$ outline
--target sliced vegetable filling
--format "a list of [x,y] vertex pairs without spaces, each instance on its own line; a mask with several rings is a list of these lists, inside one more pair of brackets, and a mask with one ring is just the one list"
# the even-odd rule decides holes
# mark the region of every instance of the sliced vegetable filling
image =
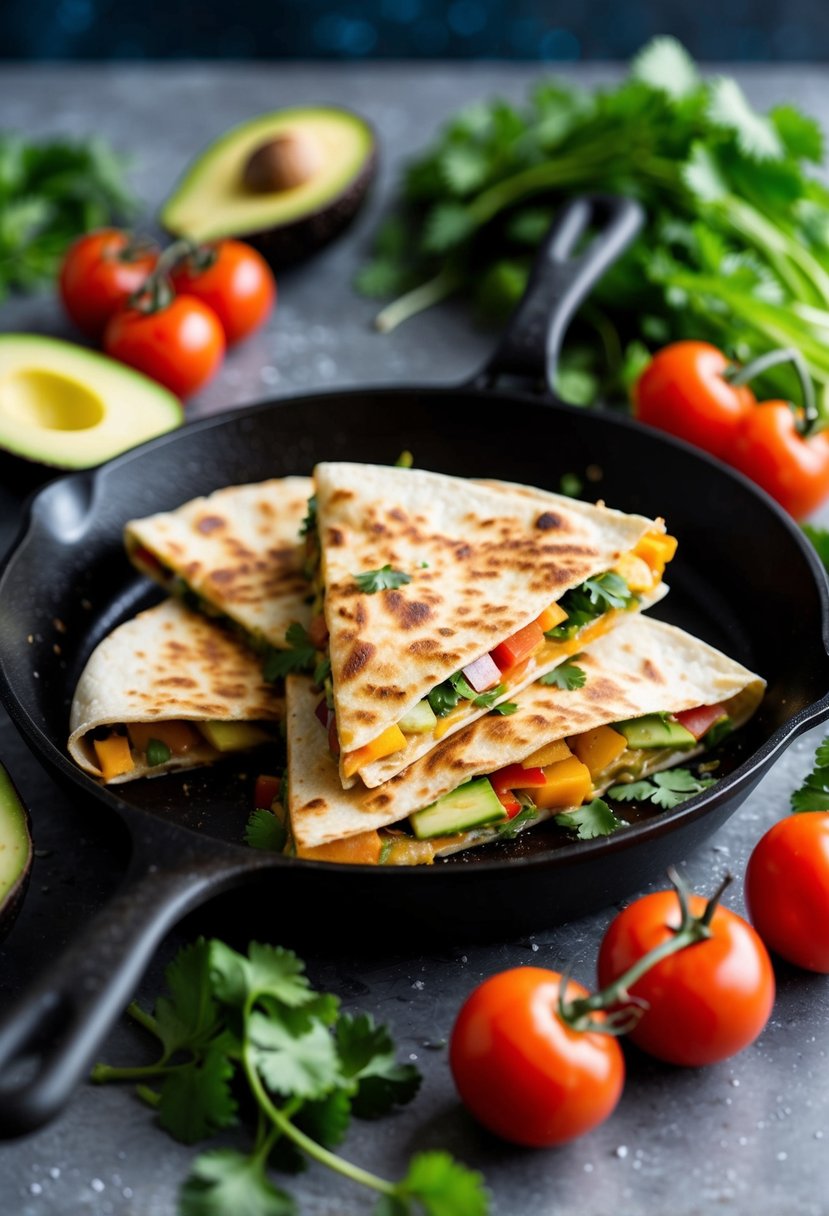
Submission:
[[102,777],[106,782],[131,772],[138,767],[158,768],[176,757],[183,757],[192,752],[198,752],[200,763],[222,754],[250,749],[274,740],[275,732],[270,724],[254,722],[169,720],[149,723],[132,723],[98,727],[88,737]]

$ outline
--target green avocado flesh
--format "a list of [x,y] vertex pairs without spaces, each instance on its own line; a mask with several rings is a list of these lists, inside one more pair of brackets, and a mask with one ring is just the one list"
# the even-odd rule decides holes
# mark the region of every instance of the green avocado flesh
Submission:
[[[309,107],[275,111],[236,126],[208,146],[190,166],[161,210],[161,223],[171,234],[202,242],[233,236],[248,239],[300,223],[310,217],[337,210],[347,212],[303,237],[303,243],[322,244],[354,214],[365,192],[375,157],[375,140],[369,124],[352,112],[331,107]],[[251,190],[245,183],[245,168],[253,154],[266,143],[291,137],[303,138],[312,151],[315,168],[309,179],[300,184],[271,191]],[[263,246],[266,257],[272,251]],[[354,188],[365,179],[364,187]]]
[[15,910],[24,889],[32,859],[32,844],[28,827],[28,815],[5,769],[0,764],[0,923]]
[[430,806],[410,816],[410,823],[416,837],[422,839],[453,834],[483,824],[505,819],[506,813],[491,784],[485,776],[468,782],[438,800]]
[[0,449],[45,465],[70,469],[89,468],[145,441],[179,426],[183,420],[182,405],[174,395],[143,375],[107,357],[68,342],[36,335],[0,334]]
[[677,748],[692,747],[696,745],[695,737],[678,722],[667,720],[658,714],[650,714],[628,721],[615,724],[614,729],[623,734],[631,748],[661,748],[668,747]]

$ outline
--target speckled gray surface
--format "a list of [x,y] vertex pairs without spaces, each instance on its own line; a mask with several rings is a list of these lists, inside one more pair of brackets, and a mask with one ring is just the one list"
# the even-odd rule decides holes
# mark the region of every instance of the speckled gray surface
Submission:
[[[459,1002],[482,977],[516,963],[571,964],[577,977],[590,984],[596,949],[613,909],[508,945],[460,947],[416,957],[305,951],[314,980],[391,1024],[404,1058],[416,1059],[426,1076],[422,1092],[410,1109],[379,1124],[356,1124],[344,1148],[352,1159],[390,1177],[400,1173],[414,1148],[445,1146],[487,1174],[498,1216],[646,1216],[651,1213],[691,1216],[712,1211],[760,1216],[824,1216],[829,1210],[829,980],[778,966],[779,994],[771,1022],[757,1044],[727,1064],[700,1071],[677,1071],[630,1051],[628,1088],[616,1113],[600,1130],[570,1146],[542,1153],[511,1149],[478,1132],[457,1105],[443,1052],[425,1046],[447,1035]],[[191,416],[311,386],[383,381],[460,379],[482,361],[490,343],[454,308],[428,314],[383,340],[370,327],[373,305],[352,295],[348,285],[401,159],[427,141],[445,114],[464,101],[488,93],[520,96],[536,68],[500,65],[326,67],[278,64],[270,66],[86,67],[28,69],[0,65],[0,122],[30,133],[98,131],[134,155],[133,182],[150,209],[161,200],[186,158],[225,126],[265,109],[319,99],[354,106],[375,122],[383,145],[383,172],[372,202],[347,237],[303,269],[282,276],[279,308],[268,329],[230,357],[217,381],[190,408]],[[0,1149],[0,1209],[9,1216],[173,1216],[176,1192],[194,1152],[167,1139],[126,1089],[82,1087],[63,1116],[39,1134]],[[0,952],[0,1009],[48,961],[114,890],[124,865],[117,841],[66,802],[27,752],[0,711],[0,753],[32,809],[38,856],[26,905]],[[808,767],[820,730],[797,741],[730,822],[687,862],[687,873],[702,888],[710,888],[727,868],[741,878],[753,842],[786,808],[788,793]],[[741,71],[748,93],[761,104],[794,100],[829,122],[829,85],[824,71],[790,68]],[[290,1184],[307,1216],[356,1216],[371,1209],[371,1198],[315,1167]],[[0,305],[0,328],[69,335],[54,303],[46,296]],[[149,1001],[176,946],[202,930],[217,931],[209,909],[193,916],[165,942],[140,993]],[[144,1043],[122,1023],[101,1052],[108,1060],[140,1059]],[[21,497],[16,486],[0,483],[0,550],[11,540]],[[279,940],[279,926],[255,923],[250,934]],[[742,910],[740,883],[735,884],[725,902]],[[609,73],[600,68],[580,72],[589,81]]]

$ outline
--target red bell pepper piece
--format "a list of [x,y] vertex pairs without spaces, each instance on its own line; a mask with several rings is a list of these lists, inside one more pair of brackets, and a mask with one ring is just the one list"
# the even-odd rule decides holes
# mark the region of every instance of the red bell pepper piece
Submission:
[[256,780],[254,791],[254,809],[271,809],[273,802],[279,797],[281,786],[281,778],[273,775],[259,775]]
[[701,706],[674,714],[676,720],[698,740],[702,738],[715,723],[727,716],[725,709],[721,704],[706,706]]
[[539,788],[546,785],[546,778],[544,772],[541,768],[524,768],[519,764],[512,764],[500,770],[488,778],[498,796],[505,790]]
[[515,666],[530,656],[544,640],[544,634],[538,623],[533,621],[496,646],[490,653],[502,673],[508,669]]
[[508,818],[511,819],[517,815],[521,807],[521,803],[512,791],[507,790],[497,794]]

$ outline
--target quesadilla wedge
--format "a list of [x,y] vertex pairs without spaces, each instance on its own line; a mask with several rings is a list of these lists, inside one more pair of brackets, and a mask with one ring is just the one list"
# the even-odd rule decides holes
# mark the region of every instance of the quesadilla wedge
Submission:
[[377,787],[430,751],[439,741],[494,708],[510,713],[514,694],[618,623],[628,611],[652,603],[663,594],[662,575],[677,546],[661,522],[521,487],[484,485],[427,471],[331,462],[315,468],[316,526],[308,531],[309,562],[316,595],[310,633],[321,649],[320,664],[331,663],[326,693],[331,714],[331,751],[339,751],[340,777],[346,788],[358,777],[368,786]]
[[133,564],[169,592],[182,598],[187,605],[236,629],[256,651],[287,648],[286,633],[292,624],[309,624],[308,584],[303,572],[305,550],[301,535],[309,497],[314,492],[310,478],[287,477],[254,484],[229,487],[187,502],[177,509],[126,523],[124,536],[127,553]]
[[239,640],[171,598],[119,626],[95,648],[80,677],[72,703],[68,749],[73,760],[89,774],[111,784],[212,763],[232,751],[244,751],[276,739],[276,723],[284,718],[284,702],[262,679],[259,661]]
[[634,782],[696,756],[751,716],[763,696],[764,680],[714,648],[675,627],[640,615],[628,617],[609,635],[600,639],[552,686],[537,681],[516,695],[516,712],[506,718],[490,713],[443,741],[426,756],[379,788],[343,790],[316,711],[317,697],[309,680],[295,676],[287,680],[287,807],[293,848],[303,857],[388,864],[417,864],[497,838],[506,829],[513,833],[553,815],[572,812],[610,788]]

